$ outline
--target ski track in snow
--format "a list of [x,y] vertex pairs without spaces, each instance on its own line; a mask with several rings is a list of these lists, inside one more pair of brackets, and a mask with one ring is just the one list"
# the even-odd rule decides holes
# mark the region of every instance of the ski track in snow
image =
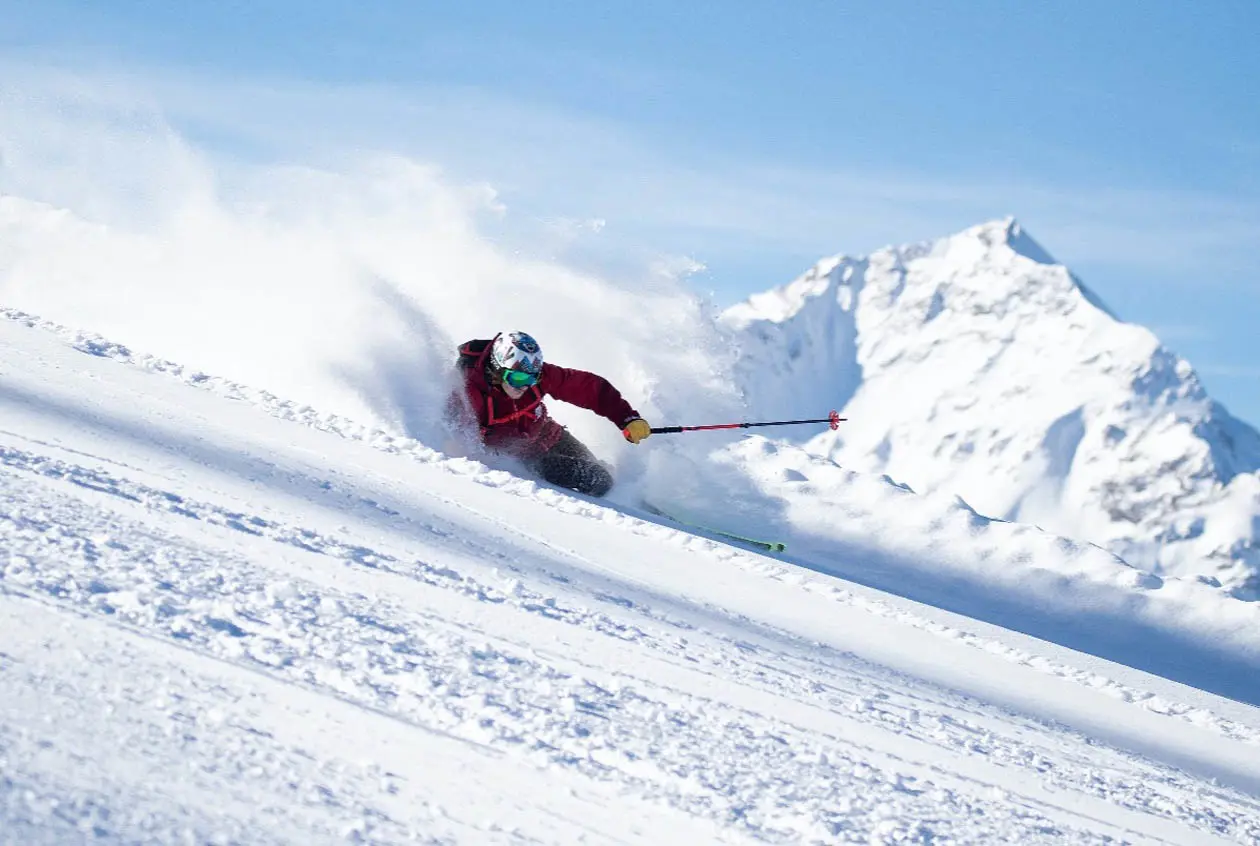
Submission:
[[[251,508],[195,482],[156,484],[152,474],[118,458],[6,430],[0,432],[0,533],[8,554],[0,563],[0,615],[8,622],[0,646],[0,843],[533,842],[1020,842],[1260,842],[1260,805],[1255,798],[1073,731],[982,701],[700,602],[679,600],[618,578],[598,562],[435,491],[418,493],[443,505],[421,516],[333,476],[296,480],[325,498],[310,508]],[[621,534],[653,539],[676,554],[712,558],[747,576],[791,584],[835,602],[836,612],[872,614],[1064,679],[1239,742],[1257,743],[1257,728],[914,615],[789,566],[457,460],[448,467],[508,496],[541,500],[564,512],[601,521],[614,559]],[[267,411],[433,464],[440,457],[417,445],[267,399]],[[245,399],[242,389],[151,363],[149,367]],[[78,349],[130,360],[131,356],[79,337]],[[480,535],[443,516],[453,509],[485,529]]]
[[[6,591],[105,616],[229,661],[256,665],[301,686],[313,687],[428,729],[518,751],[541,765],[570,767],[694,814],[740,819],[751,834],[768,839],[793,832],[843,834],[847,818],[881,813],[898,820],[933,818],[944,801],[964,820],[976,811],[965,794],[924,785],[912,774],[880,771],[849,745],[674,689],[655,690],[651,680],[620,677],[610,684],[594,666],[558,666],[484,631],[453,626],[439,616],[408,613],[405,606],[262,570],[248,559],[230,560],[149,525],[6,473],[3,497],[24,506],[4,518],[10,561],[4,573]],[[227,531],[254,533],[254,526],[272,528],[270,540],[332,558],[335,565],[375,568],[386,562],[403,578],[451,590],[477,602],[507,604],[682,660],[718,665],[713,672],[751,676],[740,680],[764,691],[785,691],[863,725],[888,730],[949,751],[984,756],[1007,767],[1027,768],[1059,790],[1079,792],[1177,816],[1191,810],[1209,830],[1236,835],[1241,843],[1260,834],[1260,827],[1222,806],[1181,807],[1159,789],[1186,790],[1185,781],[1119,752],[1103,767],[1085,738],[1068,736],[1083,749],[1076,759],[1038,745],[1039,728],[971,702],[977,723],[957,719],[957,705],[902,678],[907,689],[888,694],[889,679],[854,660],[812,661],[790,677],[782,670],[800,662],[741,643],[706,644],[703,652],[670,631],[650,634],[518,589],[512,594],[415,562],[405,574],[391,555],[325,540],[316,533],[181,502],[173,494],[144,498],[91,472],[92,486],[66,472],[61,479],[135,504],[146,511],[202,519]],[[1072,835],[1036,813],[1036,802],[998,822],[1021,843]],[[371,812],[352,780],[338,801],[310,786],[318,802],[363,813],[361,831],[380,829],[386,840],[404,830]],[[138,691],[123,691],[124,701],[165,696],[168,711],[189,698],[155,684]],[[933,836],[973,839],[994,824],[992,807],[984,808],[984,829],[934,829]],[[828,771],[852,772],[862,792],[836,796]],[[73,809],[99,829],[100,801],[88,798]],[[776,776],[768,782],[741,770],[746,758],[755,758]],[[790,818],[776,823],[776,799],[791,808]],[[628,726],[661,724],[667,731],[630,732]],[[145,823],[161,827],[161,818],[145,810]],[[248,757],[286,754],[262,747]],[[266,769],[255,767],[242,775],[264,778]],[[1000,782],[976,786],[1000,794]]]
[[[975,633],[923,617],[868,596],[857,595],[836,585],[835,580],[816,580],[794,568],[785,567],[766,557],[731,552],[726,544],[682,534],[662,533],[648,515],[622,515],[609,509],[465,459],[451,459],[415,441],[335,415],[322,413],[308,406],[285,401],[271,393],[197,371],[151,355],[138,353],[93,333],[66,327],[11,308],[0,307],[0,316],[17,323],[54,334],[81,352],[122,362],[236,400],[250,403],[279,419],[293,422],[348,440],[362,442],[387,454],[398,455],[429,465],[437,464],[454,474],[463,475],[508,494],[547,501],[558,509],[599,519],[638,533],[660,536],[667,534],[691,549],[717,555],[730,564],[767,577],[792,582],[831,599],[1000,656],[1009,661],[1100,690],[1154,712],[1177,717],[1199,726],[1208,726],[1227,736],[1260,744],[1260,728],[1239,724],[1198,707],[1127,686],[1093,671],[1071,666],[1042,655],[1035,655]],[[376,508],[372,500],[361,503]]]
[[[93,333],[82,332],[0,305],[0,317],[54,334],[85,354],[126,363],[235,400],[251,403],[274,417],[368,445],[387,454],[400,455],[423,464],[439,464],[448,470],[517,497],[540,498],[558,508],[653,536],[665,535],[648,516],[616,513],[600,506],[465,459],[449,459],[416,441],[288,401],[264,391],[186,368],[177,363],[138,352]],[[789,581],[834,600],[973,647],[1053,676],[1066,678],[1162,715],[1175,716],[1196,725],[1208,726],[1224,735],[1260,744],[1260,729],[1235,722],[1192,705],[1129,686],[1095,672],[1029,653],[963,629],[925,618],[904,609],[841,588],[832,580],[818,580],[766,557],[731,551],[727,544],[668,531],[668,535],[693,550],[715,553],[732,565],[774,579]],[[363,501],[370,507],[378,507],[373,501]]]

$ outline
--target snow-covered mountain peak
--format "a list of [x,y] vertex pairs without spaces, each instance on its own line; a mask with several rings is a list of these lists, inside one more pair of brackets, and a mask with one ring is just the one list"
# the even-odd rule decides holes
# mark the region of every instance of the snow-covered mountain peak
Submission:
[[[997,305],[1013,297],[1041,293],[1041,302],[1063,312],[1076,307],[1079,298],[1109,314],[1108,310],[1013,219],[1009,217],[984,223],[947,238],[879,250],[868,257],[833,256],[823,259],[791,283],[751,297],[727,310],[722,319],[731,328],[742,329],[761,320],[779,324],[795,317],[807,308],[836,308],[850,312],[855,294],[861,289],[868,266],[892,273],[894,283],[880,292],[891,301],[910,306],[922,303],[926,293],[927,319],[934,318],[944,306],[944,293],[950,284],[965,286]],[[926,271],[912,279],[904,275],[911,263]],[[962,274],[960,270],[982,270],[995,272]],[[1058,295],[1058,301],[1049,301],[1047,295]],[[1034,266],[1041,266],[1045,271],[1036,274]]]
[[834,257],[823,260],[794,282],[729,309],[722,321],[738,340],[741,379],[753,414],[815,414],[837,405],[850,420],[841,431],[817,436],[810,448],[858,471],[889,474],[919,490],[952,490],[988,516],[1034,523],[1107,546],[1136,565],[1176,573],[1209,573],[1250,596],[1260,584],[1260,436],[1209,398],[1192,367],[1142,327],[1122,322],[1011,218],[981,224],[940,240],[880,250],[865,258]]
[[1007,217],[978,225],[946,241],[959,241],[973,239],[993,249],[1006,249],[1034,262],[1041,264],[1054,265],[1059,263],[1037,241],[1024,231],[1020,223],[1013,217]]
[[723,318],[729,325],[743,328],[752,323],[761,320],[779,323],[791,319],[807,308],[828,310],[834,308],[847,312],[852,309],[855,284],[859,286],[866,261],[839,255],[821,261],[791,283],[770,291],[753,295],[747,302],[735,305],[724,313]]

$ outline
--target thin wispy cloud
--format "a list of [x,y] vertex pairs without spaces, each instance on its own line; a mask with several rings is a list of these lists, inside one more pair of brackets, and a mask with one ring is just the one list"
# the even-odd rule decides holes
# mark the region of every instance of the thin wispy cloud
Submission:
[[636,132],[621,125],[474,88],[370,85],[337,86],[280,80],[219,80],[165,69],[92,71],[103,76],[83,78],[60,70],[36,71],[27,66],[21,75],[5,74],[8,82],[62,96],[83,89],[112,92],[113,105],[124,108],[127,95],[227,156],[333,159],[349,150],[385,150],[438,164],[458,179],[487,181],[517,213],[517,220],[602,219],[608,222],[600,236],[608,251],[682,252],[721,267],[724,252],[754,245],[816,256],[837,252],[864,252],[889,243],[932,237],[987,219],[1014,213],[1063,260],[1155,271],[1170,277],[1178,273],[1215,274],[1237,267],[1251,236],[1260,229],[1260,202],[1203,193],[1108,186],[1039,184],[1032,176],[1019,179],[897,171],[817,169],[750,160],[690,146],[684,140]]

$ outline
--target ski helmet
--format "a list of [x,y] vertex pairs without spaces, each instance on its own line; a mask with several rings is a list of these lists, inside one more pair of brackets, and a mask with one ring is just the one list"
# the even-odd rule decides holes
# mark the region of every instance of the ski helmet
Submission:
[[501,332],[494,340],[490,357],[490,366],[495,375],[500,377],[507,371],[514,370],[528,374],[536,378],[541,375],[544,360],[541,348],[532,336],[523,332]]

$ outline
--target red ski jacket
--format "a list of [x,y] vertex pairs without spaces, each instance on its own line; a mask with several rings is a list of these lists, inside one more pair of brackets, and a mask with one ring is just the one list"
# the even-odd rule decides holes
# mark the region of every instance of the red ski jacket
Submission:
[[[542,397],[548,396],[588,409],[608,419],[620,428],[640,416],[611,383],[596,374],[545,363],[537,384],[527,389],[524,395],[514,400],[499,387],[489,383],[485,375],[492,340],[472,340],[460,346],[458,364],[464,380],[466,408],[475,418],[484,443],[490,447],[526,456],[541,454],[554,446],[564,431],[563,427],[548,416]],[[462,398],[454,396],[451,410],[458,412]]]

